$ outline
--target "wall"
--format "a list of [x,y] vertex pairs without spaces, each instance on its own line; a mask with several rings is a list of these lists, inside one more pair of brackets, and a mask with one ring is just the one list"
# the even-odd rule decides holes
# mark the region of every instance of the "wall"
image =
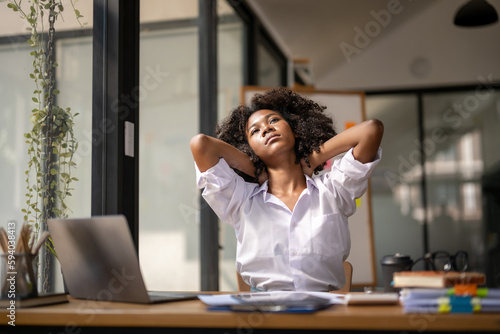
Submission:
[[[352,56],[350,63],[345,62],[323,75],[318,74],[316,86],[323,89],[379,90],[389,88],[398,88],[468,84],[478,82],[479,76],[493,80],[500,80],[500,44],[498,40],[500,29],[499,23],[483,27],[467,28],[457,27],[452,24],[454,12],[450,11],[449,1],[435,1],[399,26],[398,29],[392,30],[385,34],[382,30],[379,36],[374,36],[365,48],[359,48],[360,53]],[[490,1],[496,8],[500,12],[500,1]],[[354,46],[354,31],[353,40],[348,42]],[[452,1],[458,7],[458,1]]]

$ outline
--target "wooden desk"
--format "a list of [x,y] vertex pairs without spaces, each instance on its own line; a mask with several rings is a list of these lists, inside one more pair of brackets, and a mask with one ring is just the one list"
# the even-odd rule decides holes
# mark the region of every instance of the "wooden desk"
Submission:
[[[500,314],[404,314],[400,306],[355,306],[335,305],[327,309],[311,314],[275,314],[254,312],[248,313],[238,313],[218,311],[207,311],[205,305],[197,300],[174,302],[151,305],[146,305],[79,300],[70,298],[70,303],[41,307],[20,309],[16,309],[16,333],[96,333],[155,333],[166,332],[165,328],[169,328],[169,332],[192,333],[193,329],[199,332],[202,327],[207,333],[258,333],[281,329],[309,332],[313,330],[343,331],[348,330],[363,332],[371,330],[401,332],[430,333],[438,331],[449,331],[474,332],[485,331],[500,332]],[[6,326],[6,310],[0,310],[1,325]],[[0,332],[12,327],[0,327]]]

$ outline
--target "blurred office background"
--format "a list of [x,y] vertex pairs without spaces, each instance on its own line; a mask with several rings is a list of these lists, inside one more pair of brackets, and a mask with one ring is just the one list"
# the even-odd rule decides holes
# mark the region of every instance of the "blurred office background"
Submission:
[[[419,259],[425,251],[468,251],[471,269],[490,273],[490,285],[499,286],[500,221],[500,99],[498,87],[500,76],[500,23],[470,28],[454,26],[454,14],[467,1],[445,0],[396,1],[386,0],[314,0],[217,0],[218,84],[218,120],[240,103],[240,87],[248,83],[267,87],[309,83],[294,72],[293,59],[308,59],[312,83],[318,90],[366,92],[365,108],[366,118],[377,118],[384,121],[383,158],[371,180],[373,230],[378,286],[382,285],[379,261],[384,255],[403,253]],[[189,139],[199,131],[198,0],[140,0],[140,86],[127,103],[140,103],[139,156],[139,256],[148,288],[155,290],[200,290],[200,217],[199,192],[195,186],[195,171],[189,147]],[[29,77],[31,62],[24,36],[25,24],[2,2],[0,28],[0,185],[0,227],[12,220],[21,222],[25,190],[26,150],[23,133],[28,131],[32,83]],[[92,1],[77,2],[88,26],[81,28],[68,11],[56,27],[57,84],[61,91],[58,103],[80,114],[76,119],[79,147],[75,175],[78,179],[70,205],[73,217],[89,216],[91,212],[92,122]],[[220,223],[219,228],[220,245],[219,282],[221,290],[236,290],[234,230]],[[257,39],[257,48],[249,51],[247,40],[250,35]],[[248,73],[243,66],[253,61],[253,73]],[[489,0],[496,9],[500,11],[500,0]],[[249,10],[254,16],[244,16]]]

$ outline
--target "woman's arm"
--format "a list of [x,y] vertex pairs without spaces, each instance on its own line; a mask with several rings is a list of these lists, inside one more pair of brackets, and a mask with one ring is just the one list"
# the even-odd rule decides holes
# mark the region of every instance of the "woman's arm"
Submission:
[[320,149],[320,153],[313,152],[308,156],[312,171],[313,170],[322,163],[330,159],[339,154],[347,151],[351,148],[353,148],[353,155],[355,159],[363,163],[371,162],[375,159],[377,151],[380,145],[384,130],[383,122],[375,119],[371,119],[356,125],[336,135],[322,145]]
[[200,171],[203,172],[214,166],[219,162],[220,158],[224,158],[230,167],[237,169],[251,176],[255,176],[255,166],[247,155],[229,144],[219,139],[202,134],[198,134],[191,139],[190,146],[194,160]]

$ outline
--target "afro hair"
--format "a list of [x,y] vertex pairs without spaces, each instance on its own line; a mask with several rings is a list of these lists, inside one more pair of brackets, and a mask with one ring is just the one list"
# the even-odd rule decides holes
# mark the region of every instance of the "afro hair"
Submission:
[[[254,112],[265,109],[276,111],[280,113],[289,124],[292,130],[297,137],[295,143],[296,163],[299,163],[303,157],[308,164],[307,156],[314,151],[319,153],[322,144],[337,134],[334,128],[332,118],[324,113],[326,106],[321,106],[315,102],[300,95],[287,88],[282,87],[273,89],[261,94],[255,94],[250,101],[250,106],[241,105],[233,110],[228,117],[223,120],[216,128],[216,134],[219,139],[230,144],[248,155],[255,166],[255,172],[256,178],[248,181],[256,182],[257,178],[265,170],[265,165],[253,151],[248,143],[246,135],[246,130],[248,119]],[[325,162],[314,170],[315,175],[323,169],[326,163]]]

